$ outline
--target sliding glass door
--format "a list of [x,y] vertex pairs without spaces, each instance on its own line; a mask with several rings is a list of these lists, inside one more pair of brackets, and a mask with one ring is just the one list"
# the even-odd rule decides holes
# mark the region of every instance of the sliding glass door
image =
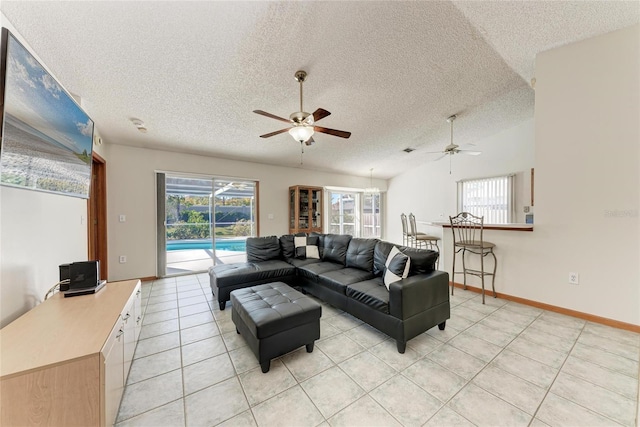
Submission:
[[252,181],[221,179],[210,177],[196,177],[157,173],[158,191],[158,277],[205,271],[212,265],[236,262],[246,261],[246,237],[257,235],[256,183]]
[[243,181],[223,179],[214,179],[214,187],[212,204],[215,220],[212,225],[215,242],[215,264],[225,264],[246,261],[246,237],[257,236],[257,219],[256,183],[251,181]]

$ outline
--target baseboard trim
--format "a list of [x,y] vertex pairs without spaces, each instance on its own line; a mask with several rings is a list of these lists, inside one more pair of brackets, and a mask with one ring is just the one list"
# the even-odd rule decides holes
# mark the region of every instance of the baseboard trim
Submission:
[[[640,333],[640,325],[632,324],[611,319],[569,309],[531,300],[497,292],[496,293],[497,298],[503,299],[561,314],[570,316],[616,328],[638,333]],[[467,285],[467,290],[477,293],[481,293],[481,288],[473,286]],[[457,288],[464,289],[464,285],[456,282],[450,282]],[[493,292],[489,290],[485,290],[485,296],[494,297]]]
[[137,280],[141,280],[143,282],[151,281],[156,280],[159,278],[156,276],[149,276],[147,277],[142,277]]

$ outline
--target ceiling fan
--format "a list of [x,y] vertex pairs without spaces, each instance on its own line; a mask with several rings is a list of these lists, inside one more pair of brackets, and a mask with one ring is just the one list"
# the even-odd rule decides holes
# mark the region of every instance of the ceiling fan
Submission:
[[479,151],[459,149],[459,145],[453,143],[453,122],[457,117],[455,114],[447,118],[447,122],[449,122],[451,131],[450,134],[451,135],[450,144],[445,147],[443,151],[429,152],[426,153],[430,154],[441,154],[441,156],[433,160],[436,161],[448,156],[450,161],[450,166],[449,171],[451,175],[451,159],[453,155],[458,153],[462,154],[473,155],[479,155],[482,153]]
[[280,134],[288,131],[295,140],[308,146],[314,144],[313,133],[318,132],[328,134],[344,138],[349,138],[352,133],[349,132],[316,126],[315,123],[331,114],[329,111],[319,108],[312,114],[303,111],[303,82],[306,80],[307,74],[304,70],[300,70],[295,73],[295,78],[300,84],[300,110],[291,114],[289,120],[261,110],[253,110],[254,113],[292,124],[286,128],[259,136],[262,138],[266,138]]
[[428,152],[426,153],[433,154],[443,154],[433,161],[439,160],[447,156],[451,156],[455,154],[479,155],[482,153],[479,151],[459,149],[459,145],[453,143],[453,121],[457,118],[456,114],[451,116],[446,119],[450,124],[451,131],[451,135],[450,144],[445,147],[443,151]]

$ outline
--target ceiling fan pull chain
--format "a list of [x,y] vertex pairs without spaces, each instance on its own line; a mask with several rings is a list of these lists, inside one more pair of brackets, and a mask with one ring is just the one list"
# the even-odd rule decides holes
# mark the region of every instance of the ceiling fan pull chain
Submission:
[[301,150],[300,165],[303,165],[303,161],[304,147],[302,140],[300,144],[301,146]]

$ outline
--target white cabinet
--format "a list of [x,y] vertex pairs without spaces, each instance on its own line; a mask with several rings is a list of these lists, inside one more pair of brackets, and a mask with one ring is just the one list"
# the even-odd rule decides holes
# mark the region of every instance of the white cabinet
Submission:
[[124,360],[123,379],[125,383],[129,373],[133,358],[137,341],[139,335],[141,323],[141,291],[138,289],[123,311],[121,317],[123,322],[124,346]]
[[0,426],[15,426],[54,425],[111,426],[115,421],[141,326],[140,280],[107,283],[104,289],[95,294],[65,298],[60,294],[55,295],[0,330],[0,407]]
[[106,424],[111,425],[115,421],[123,392],[126,379],[123,375],[124,369],[124,324],[121,319],[114,327],[106,343],[103,351],[104,363],[104,408],[105,414],[104,419],[109,420]]
[[141,288],[138,288],[136,293],[135,304],[135,323],[136,321],[135,328],[135,340],[137,343],[141,331],[142,323],[142,316],[143,318],[141,303]]

